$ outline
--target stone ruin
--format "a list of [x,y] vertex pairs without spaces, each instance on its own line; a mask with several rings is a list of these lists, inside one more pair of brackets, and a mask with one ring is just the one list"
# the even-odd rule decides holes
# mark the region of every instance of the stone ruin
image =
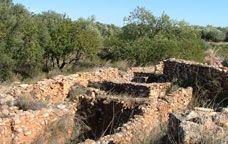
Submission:
[[[173,59],[169,59],[155,66],[147,67],[137,67],[131,68],[124,72],[114,68],[100,68],[90,72],[82,72],[67,76],[57,76],[53,78],[39,81],[34,84],[24,84],[16,83],[6,86],[0,86],[0,137],[1,143],[6,144],[10,143],[15,144],[29,143],[33,144],[54,143],[81,143],[90,144],[101,143],[121,143],[125,144],[138,143],[199,143],[203,136],[204,132],[212,132],[209,134],[216,134],[213,140],[228,143],[227,137],[228,115],[226,108],[217,107],[217,110],[199,108],[189,109],[196,87],[193,83],[204,84],[210,82],[215,79],[218,82],[212,86],[206,86],[203,88],[208,89],[208,99],[214,99],[211,93],[216,94],[216,98],[224,100],[219,105],[223,107],[227,106],[226,99],[228,87],[227,80],[227,71],[223,69],[186,61]],[[173,84],[173,80],[180,82],[181,85],[177,87]],[[202,137],[199,137],[195,132],[202,132]],[[212,93],[215,89],[217,93]]]
[[205,143],[209,144],[216,143],[226,144],[228,141],[228,109],[224,108],[218,111],[214,111],[213,109],[196,107],[192,110],[189,110],[182,112],[171,113],[169,116],[169,124],[168,133],[170,138],[171,138],[178,143]]

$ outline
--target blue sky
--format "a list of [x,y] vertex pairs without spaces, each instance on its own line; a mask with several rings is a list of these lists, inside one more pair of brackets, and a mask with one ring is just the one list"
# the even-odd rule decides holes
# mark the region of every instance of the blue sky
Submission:
[[92,15],[95,15],[97,21],[105,23],[112,23],[121,26],[124,24],[123,21],[124,16],[128,16],[131,11],[138,6],[142,6],[149,10],[153,12],[154,15],[159,16],[163,12],[169,15],[172,19],[179,20],[185,20],[191,24],[204,25],[224,26],[228,26],[228,0],[13,0],[14,3],[18,3],[22,4],[31,11],[38,13],[49,10],[53,10],[59,13],[63,13],[67,14],[70,18],[75,19],[82,17],[88,17]]

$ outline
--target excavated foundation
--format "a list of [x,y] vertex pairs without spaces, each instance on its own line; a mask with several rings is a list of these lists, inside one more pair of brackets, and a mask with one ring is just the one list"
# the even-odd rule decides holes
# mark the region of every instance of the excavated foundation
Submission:
[[108,93],[119,95],[124,94],[133,97],[148,97],[150,94],[150,88],[144,85],[140,85],[131,83],[116,83],[109,81],[96,82],[92,82],[90,81],[88,85],[90,87],[98,88],[98,89],[106,91]]
[[132,82],[141,83],[149,83],[162,82],[166,82],[166,79],[164,75],[163,74],[159,74],[146,72],[134,72],[133,75],[134,75],[132,80],[131,80]]
[[[0,114],[1,118],[0,127],[0,139],[2,143],[13,143],[17,144],[24,143],[33,143],[42,140],[41,143],[63,143],[67,142],[92,144],[99,143],[114,143],[118,144],[151,143],[156,137],[157,130],[161,125],[165,128],[169,118],[169,114],[187,109],[191,100],[194,87],[183,87],[172,85],[173,80],[177,80],[177,82],[186,82],[194,80],[201,80],[201,83],[206,83],[208,79],[216,77],[217,84],[222,87],[221,93],[226,97],[227,87],[227,71],[215,68],[183,61],[169,60],[164,63],[164,74],[161,64],[158,72],[155,67],[139,68],[131,68],[125,74],[117,69],[99,69],[92,72],[79,73],[67,76],[57,76],[51,79],[46,79],[33,84],[19,84],[6,92],[0,94]],[[47,103],[47,107],[38,110],[33,108],[34,104],[33,102],[23,109],[19,106],[24,106],[24,102],[17,98],[25,95],[33,97],[35,102],[40,101]],[[215,89],[209,88],[208,92]],[[200,75],[194,75],[200,73]]]
[[90,99],[88,98],[80,98],[79,103],[80,103],[77,108],[76,116],[75,121],[77,129],[79,126],[80,128],[80,133],[76,139],[79,140],[76,142],[81,142],[87,139],[90,139],[97,140],[101,137],[112,134],[118,132],[120,127],[131,119],[136,115],[138,115],[142,114],[142,110],[139,108],[140,104],[141,103],[135,103],[127,104],[117,100],[112,100],[105,98]]
[[[122,116],[123,122],[122,124],[120,121],[120,125],[118,125],[116,131],[110,131],[108,127],[109,132],[104,135],[99,133],[100,137],[96,139],[90,138],[86,139],[83,143],[87,144],[104,143],[117,143],[115,144],[124,143],[128,144],[141,143],[149,143],[153,142],[153,140],[158,138],[157,134],[159,134],[160,127],[162,124],[164,128],[166,123],[168,119],[168,114],[173,111],[181,110],[186,108],[191,99],[192,93],[192,89],[190,88],[185,89],[181,88],[174,92],[173,92],[168,96],[160,96],[159,98],[153,97],[155,98],[127,98],[126,100],[115,97],[106,97],[106,99],[113,100],[117,100],[121,106],[124,104],[122,112],[123,118]],[[108,116],[110,118],[102,117],[104,123],[104,119],[109,119],[110,122],[111,117],[113,117],[111,105],[109,105]],[[129,118],[129,111],[131,111],[130,113],[134,114],[134,116],[129,119],[124,118]],[[90,102],[89,105],[96,105],[94,102]],[[109,102],[104,102],[107,104],[112,104]],[[118,120],[118,116],[113,118]],[[93,117],[92,122],[96,121]],[[86,104],[85,108],[89,106]]]

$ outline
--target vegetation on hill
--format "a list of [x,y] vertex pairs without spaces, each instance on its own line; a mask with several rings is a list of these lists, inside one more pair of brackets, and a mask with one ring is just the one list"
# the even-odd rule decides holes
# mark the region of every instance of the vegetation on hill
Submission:
[[110,36],[108,40],[104,44],[105,49],[103,49],[101,57],[104,58],[114,60],[123,60],[127,59],[137,65],[144,65],[149,63],[153,63],[170,57],[189,59],[198,61],[202,61],[203,55],[203,46],[200,33],[183,21],[179,22],[171,20],[169,16],[163,13],[160,17],[155,17],[151,12],[143,8],[137,7],[129,16],[124,19],[126,24],[122,27],[120,32],[114,35]]
[[201,32],[201,38],[207,41],[216,42],[228,42],[228,27],[214,27],[210,25],[209,25],[205,27],[199,26],[194,26],[195,28],[196,29]]
[[202,29],[191,26],[183,21],[173,21],[168,15],[163,14],[159,17],[155,17],[152,12],[138,6],[128,17],[124,18],[125,24],[122,28],[112,24],[110,25],[97,22],[93,16],[88,18],[80,18],[74,21],[65,15],[50,11],[44,12],[40,14],[35,14],[28,11],[23,5],[15,4],[10,0],[1,0],[0,5],[0,81],[5,81],[10,79],[15,76],[21,79],[31,78],[42,72],[48,73],[54,69],[58,69],[62,71],[67,68],[76,66],[85,61],[91,61],[96,64],[102,61],[107,61],[114,63],[124,60],[133,65],[144,65],[157,62],[163,59],[171,57],[181,58],[190,60],[203,61],[205,48],[204,44],[201,38],[209,40],[219,41],[223,39],[224,35],[217,31],[215,32],[216,38],[209,38],[208,33],[214,36],[214,32],[211,33],[205,30],[206,35],[202,33]]

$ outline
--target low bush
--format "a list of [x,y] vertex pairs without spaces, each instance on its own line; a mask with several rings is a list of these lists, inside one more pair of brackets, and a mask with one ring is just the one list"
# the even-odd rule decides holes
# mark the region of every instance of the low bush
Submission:
[[40,100],[34,100],[33,98],[26,96],[21,96],[18,98],[17,99],[15,103],[15,107],[16,106],[20,109],[25,111],[30,110],[39,110],[43,108],[46,108],[47,106],[48,105],[44,102]]
[[226,60],[223,60],[223,66],[228,67],[228,59],[224,59]]
[[33,144],[52,144],[63,143],[70,144],[70,140],[67,139],[70,137],[70,136],[68,132],[72,130],[73,130],[74,124],[73,117],[70,115],[66,114],[62,116],[59,119],[48,126],[46,128],[42,134],[37,137],[36,137],[32,143]]
[[87,88],[79,84],[76,84],[73,86],[72,87],[68,94],[67,99],[68,97],[70,101],[74,101],[77,100],[77,99],[79,95],[83,95],[87,94],[88,90]]

